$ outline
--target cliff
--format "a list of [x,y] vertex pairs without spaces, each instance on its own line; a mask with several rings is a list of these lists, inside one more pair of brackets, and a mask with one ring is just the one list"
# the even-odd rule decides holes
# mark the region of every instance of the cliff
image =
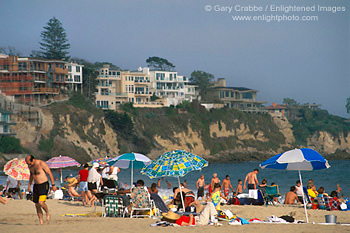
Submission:
[[[217,109],[209,112],[198,105],[193,104],[182,109],[169,108],[157,109],[135,109],[130,106],[123,109],[119,112],[106,113],[87,103],[76,104],[77,102],[68,101],[54,104],[41,110],[42,123],[40,127],[34,127],[23,121],[18,122],[15,128],[17,135],[26,151],[46,160],[51,157],[61,155],[71,156],[81,163],[108,155],[113,157],[122,153],[133,151],[142,153],[153,159],[165,152],[176,149],[183,149],[199,155],[213,162],[236,162],[252,160],[263,160],[281,152],[298,147],[295,136],[294,126],[284,118],[272,117],[266,114],[252,114],[226,109]],[[318,131],[306,137],[305,146],[315,149],[328,158],[332,159],[350,159],[350,134],[345,132],[339,132],[335,135],[326,131]]]

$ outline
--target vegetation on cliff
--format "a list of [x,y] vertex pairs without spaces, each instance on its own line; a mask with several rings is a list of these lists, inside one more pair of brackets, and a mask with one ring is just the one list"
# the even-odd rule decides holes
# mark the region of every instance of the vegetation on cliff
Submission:
[[350,131],[350,122],[343,118],[329,114],[327,110],[319,110],[301,109],[299,112],[299,119],[291,121],[293,127],[294,135],[296,139],[296,143],[300,145],[306,145],[308,138],[312,137],[315,133],[323,131],[327,132],[336,137],[337,137],[342,133],[346,136]]

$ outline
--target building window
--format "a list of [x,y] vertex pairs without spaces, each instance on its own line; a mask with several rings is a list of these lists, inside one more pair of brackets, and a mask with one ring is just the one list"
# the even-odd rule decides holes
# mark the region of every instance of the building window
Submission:
[[59,82],[59,75],[56,74],[56,82]]
[[76,66],[76,72],[80,72],[80,66]]
[[57,62],[55,65],[56,69],[57,68],[59,67]]
[[172,74],[169,74],[169,79],[171,82],[173,78]]
[[229,93],[229,91],[225,91],[225,97],[228,98],[229,96],[230,91]]
[[63,68],[63,64],[60,64],[60,68]]
[[74,82],[80,82],[81,80],[80,79],[80,75],[74,75]]
[[68,71],[71,72],[72,71],[72,67],[70,66],[68,66]]
[[246,92],[241,94],[243,99],[253,99],[253,93],[249,92]]

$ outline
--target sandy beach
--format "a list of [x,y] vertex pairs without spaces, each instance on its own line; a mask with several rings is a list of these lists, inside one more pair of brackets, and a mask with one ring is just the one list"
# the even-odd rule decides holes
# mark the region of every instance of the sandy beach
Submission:
[[[10,200],[7,205],[0,205],[0,232],[8,233],[13,232],[116,232],[120,231],[127,232],[141,232],[145,233],[156,232],[178,232],[180,227],[151,227],[150,224],[156,223],[157,219],[151,219],[107,218],[97,217],[94,213],[95,209],[91,207],[83,207],[80,202],[55,200],[48,200],[47,203],[51,212],[52,218],[50,222],[42,226],[38,225],[38,220],[33,203],[26,200]],[[308,210],[310,224],[276,224],[258,223],[246,225],[233,226],[221,221],[222,226],[187,227],[181,227],[181,231],[190,232],[225,232],[229,231],[242,232],[309,232],[350,232],[350,226],[340,225],[322,225],[317,223],[325,223],[325,215],[332,214],[337,215],[337,222],[344,223],[350,223],[350,212],[336,211],[331,212],[323,210]],[[223,206],[222,209],[229,209],[240,217],[248,219],[253,218],[258,218],[265,221],[270,215],[280,216],[295,212],[295,218],[298,220],[305,220],[304,209],[300,207],[264,206],[234,206]],[[92,215],[88,217],[73,217],[61,216],[65,214],[87,214],[88,212]],[[96,211],[101,213],[101,207],[97,206]]]

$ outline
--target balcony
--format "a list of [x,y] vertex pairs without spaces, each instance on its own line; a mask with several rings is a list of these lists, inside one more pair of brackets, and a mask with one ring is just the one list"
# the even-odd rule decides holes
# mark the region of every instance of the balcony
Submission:
[[121,78],[121,76],[119,75],[99,75],[98,74],[97,79],[115,79],[120,80]]
[[50,88],[46,87],[44,88],[34,88],[34,89],[33,93],[36,94],[48,93],[53,94],[59,94],[59,89],[57,88]]
[[97,87],[110,87],[113,85],[111,84],[97,84]]
[[150,83],[150,80],[136,80],[133,82],[138,83]]
[[137,95],[151,95],[154,93],[150,92],[138,91],[135,91],[134,94]]

